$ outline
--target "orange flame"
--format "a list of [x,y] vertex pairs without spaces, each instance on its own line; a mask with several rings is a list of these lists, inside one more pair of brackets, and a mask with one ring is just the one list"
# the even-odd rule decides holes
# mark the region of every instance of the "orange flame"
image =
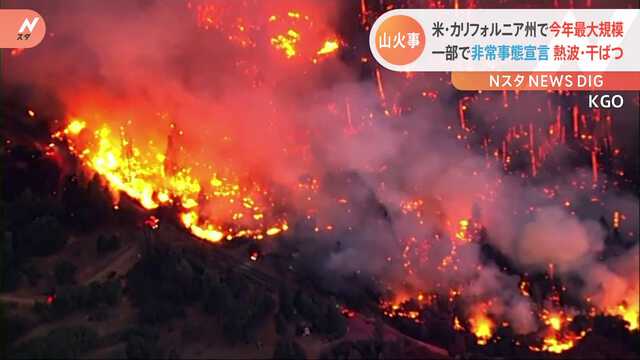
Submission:
[[576,345],[576,343],[586,335],[585,330],[579,334],[575,334],[566,327],[574,320],[562,310],[557,310],[551,311],[544,309],[541,316],[544,323],[547,327],[541,346],[529,346],[530,350],[535,351],[541,351],[559,354],[572,348]]
[[472,316],[469,320],[471,327],[471,332],[476,336],[477,340],[477,344],[482,345],[486,345],[493,335],[493,331],[495,327],[494,322],[487,316],[485,308],[487,306],[481,306]]
[[[86,121],[77,118],[70,120],[65,129],[54,134],[55,138],[67,140],[71,151],[75,153],[91,170],[99,174],[105,179],[116,196],[122,192],[135,199],[146,209],[154,209],[165,204],[177,204],[182,208],[179,218],[184,227],[197,237],[212,242],[239,237],[249,237],[260,239],[266,236],[275,236],[288,229],[286,221],[279,220],[272,224],[264,223],[263,207],[257,202],[262,192],[253,193],[250,188],[213,175],[209,184],[202,185],[200,179],[192,175],[190,168],[165,169],[168,160],[166,155],[155,147],[151,141],[144,149],[133,145],[121,128],[120,139],[116,140],[110,127],[106,124],[93,131],[93,138],[87,142],[85,134],[90,130]],[[203,216],[203,206],[214,203],[221,207],[220,214],[228,213],[228,217],[222,217],[214,222],[207,216]]]
[[336,40],[326,40],[323,45],[323,46],[317,53],[318,55],[322,55],[329,54],[338,50],[339,46],[338,41]]
[[627,327],[630,331],[639,330],[639,321],[640,317],[639,310],[638,301],[636,298],[635,302],[632,301],[628,303],[619,304],[618,306],[610,309],[608,311],[609,314],[620,317],[628,323]]

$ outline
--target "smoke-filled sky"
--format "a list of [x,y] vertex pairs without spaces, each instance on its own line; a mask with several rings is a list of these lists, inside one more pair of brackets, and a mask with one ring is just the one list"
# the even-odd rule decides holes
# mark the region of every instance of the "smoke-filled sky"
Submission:
[[[342,1],[191,1],[119,1],[9,2],[8,7],[34,8],[46,18],[48,35],[41,45],[5,62],[7,80],[52,91],[64,105],[65,116],[79,116],[98,127],[103,121],[116,128],[124,124],[133,144],[146,144],[153,139],[155,149],[166,149],[172,123],[180,132],[176,162],[191,167],[196,177],[210,176],[212,170],[254,180],[274,189],[290,217],[303,218],[312,209],[318,223],[334,226],[331,235],[299,234],[315,240],[307,244],[309,254],[332,249],[314,260],[329,280],[357,271],[370,274],[390,284],[408,284],[423,291],[447,291],[449,284],[465,284],[467,296],[496,301],[492,311],[510,321],[519,333],[535,330],[531,300],[519,293],[518,278],[505,274],[494,264],[482,262],[478,243],[467,244],[457,249],[457,270],[441,271],[442,260],[450,251],[459,220],[466,219],[485,228],[487,241],[525,273],[545,272],[551,262],[558,277],[578,277],[585,283],[570,290],[606,309],[634,296],[638,290],[638,245],[603,259],[602,254],[608,232],[599,218],[610,220],[614,210],[625,214],[619,228],[627,243],[638,242],[638,195],[614,188],[591,190],[591,168],[576,160],[575,149],[560,143],[554,150],[556,165],[535,179],[505,173],[499,161],[489,167],[486,154],[470,142],[459,141],[450,126],[458,126],[458,94],[448,83],[447,74],[396,74],[381,70],[386,99],[382,102],[371,62],[362,65],[359,57],[368,55],[365,30],[355,30],[345,39],[345,28],[359,29],[357,14]],[[568,107],[581,102],[580,98],[551,94],[521,94],[511,111],[499,111],[495,102],[475,102],[470,111],[478,121],[477,133],[503,134],[509,127],[532,123],[537,127],[555,121],[538,108],[548,108],[548,101]],[[273,15],[284,18],[291,9],[311,19],[298,22],[300,56],[289,59],[269,41],[289,25],[267,20]],[[327,37],[339,36],[343,50],[323,59],[315,54]],[[310,202],[294,190],[307,178],[319,179],[320,188]],[[637,96],[631,110],[613,117],[616,123],[637,130]],[[614,134],[629,155],[637,152],[637,137],[631,131]],[[198,10],[204,3],[213,6],[211,21],[201,21]],[[404,205],[419,200],[420,217]],[[437,91],[436,99],[419,96],[422,91]],[[406,110],[399,114],[392,109],[394,101]],[[412,274],[403,264],[410,259]],[[340,240],[340,250],[334,250],[335,240]],[[548,188],[560,195],[548,197]],[[338,198],[348,199],[346,205],[336,202]],[[595,195],[600,205],[592,205]]]

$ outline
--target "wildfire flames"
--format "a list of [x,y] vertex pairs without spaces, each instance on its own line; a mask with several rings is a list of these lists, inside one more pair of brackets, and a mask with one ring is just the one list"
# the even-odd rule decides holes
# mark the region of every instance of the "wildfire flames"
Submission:
[[331,31],[312,19],[312,17],[297,10],[284,10],[264,18],[251,21],[237,15],[237,6],[244,11],[251,6],[257,6],[252,2],[244,2],[233,6],[203,2],[196,4],[190,1],[186,3],[189,9],[195,9],[196,22],[199,27],[206,30],[214,29],[225,32],[228,40],[236,43],[245,48],[254,48],[260,44],[261,32],[266,31],[271,34],[268,42],[288,59],[297,58],[303,58],[315,63],[326,56],[336,52],[340,47],[340,43],[336,36]]
[[[289,59],[296,57],[304,57],[309,58],[311,62],[316,63],[322,58],[335,52],[340,48],[339,42],[332,34],[329,39],[324,40],[314,53],[305,49],[312,48],[313,45],[300,46],[306,41],[298,29],[302,26],[307,28],[306,35],[313,29],[313,23],[308,16],[296,12],[290,11],[285,18],[288,22],[289,26],[284,26],[286,30],[271,37],[270,42],[275,48],[283,52],[286,58]],[[269,22],[276,23],[280,21],[276,15],[269,17]]]
[[[116,120],[93,117],[71,117],[66,127],[52,136],[57,139],[68,142],[69,147],[89,168],[102,176],[113,190],[117,202],[119,192],[125,193],[149,210],[165,205],[179,208],[179,220],[192,234],[202,239],[213,242],[241,237],[260,239],[266,236],[274,236],[288,230],[288,224],[283,216],[272,216],[270,208],[274,206],[274,201],[265,186],[247,178],[242,178],[228,169],[213,169],[207,165],[208,175],[195,174],[192,166],[178,164],[174,156],[178,149],[177,140],[185,133],[170,122],[167,140],[149,139],[142,143],[136,142],[129,134],[131,124],[135,125],[136,119],[127,120],[117,119],[115,123],[124,124],[117,127],[110,126]],[[306,58],[313,64],[335,53],[340,47],[340,42],[334,34],[310,17],[296,10],[289,10],[258,19],[237,17],[237,8],[244,9],[256,5],[250,1],[232,5],[216,4],[204,2],[187,2],[187,8],[194,12],[197,26],[204,30],[216,30],[228,34],[227,39],[243,48],[253,48],[267,41],[286,58]],[[268,38],[262,37],[265,31],[273,35]],[[165,114],[159,116],[159,121],[163,121]]]
[[639,330],[639,322],[640,316],[638,302],[637,297],[636,300],[632,299],[627,303],[618,305],[617,307],[608,310],[608,313],[612,315],[621,317],[623,319],[628,323],[627,328],[630,330]]
[[542,320],[547,327],[546,333],[543,339],[543,343],[540,347],[530,346],[530,349],[534,351],[545,351],[555,353],[560,353],[570,349],[587,333],[584,331],[577,335],[568,330],[567,326],[573,319],[562,311],[551,312],[544,309],[542,316]]
[[[299,8],[278,6],[265,10],[261,1],[216,2],[203,0],[185,2],[193,30],[224,42],[238,56],[219,72],[234,92],[254,91],[263,102],[236,103],[198,77],[183,76],[190,85],[214,88],[215,96],[206,100],[204,108],[216,106],[211,119],[185,119],[164,109],[148,109],[146,93],[124,102],[99,101],[104,89],[66,96],[71,116],[53,134],[56,144],[64,144],[82,163],[88,172],[99,174],[113,191],[116,208],[121,193],[135,200],[145,209],[169,208],[175,210],[178,222],[195,237],[214,243],[241,237],[257,239],[281,235],[300,220],[311,227],[312,233],[336,233],[336,237],[348,237],[362,227],[374,228],[361,237],[374,238],[378,223],[390,224],[390,246],[380,248],[384,255],[377,270],[390,279],[395,298],[379,303],[381,313],[394,321],[408,321],[413,325],[426,323],[424,312],[439,301],[452,305],[464,299],[465,310],[446,319],[455,331],[474,334],[478,345],[489,346],[497,339],[500,328],[514,325],[505,315],[514,298],[529,305],[522,311],[537,327],[525,330],[537,340],[522,346],[536,352],[561,353],[574,347],[590,330],[574,333],[570,326],[577,316],[612,315],[626,320],[628,331],[638,331],[639,309],[636,286],[623,271],[601,271],[624,287],[614,301],[589,296],[603,289],[585,289],[580,305],[570,306],[559,301],[565,289],[554,287],[553,299],[534,299],[541,291],[525,271],[507,276],[515,279],[515,294],[506,301],[496,296],[504,290],[491,281],[502,277],[481,278],[483,287],[470,284],[470,276],[505,271],[511,264],[490,267],[485,261],[467,264],[468,255],[486,245],[490,227],[513,238],[531,234],[537,243],[551,236],[533,225],[556,219],[559,212],[579,229],[566,237],[590,237],[581,220],[589,212],[606,214],[608,238],[637,239],[630,208],[609,207],[610,191],[629,185],[625,176],[623,146],[613,137],[616,122],[611,114],[600,110],[581,111],[574,94],[548,93],[537,99],[533,116],[522,93],[464,93],[450,103],[448,77],[387,72],[373,63],[371,56],[314,11],[314,5]],[[324,67],[338,62],[341,51],[357,54],[354,68],[368,70],[371,84],[342,95],[337,84],[309,96],[299,94],[300,85],[280,91],[293,78],[306,85],[328,79]],[[408,125],[416,108],[424,104],[431,105],[425,127],[436,127],[437,121],[448,121],[431,141],[446,137],[471,157],[423,154],[422,148],[407,155],[393,148],[408,143],[422,144],[421,126]],[[329,191],[325,174],[313,166],[301,166],[323,161],[336,165],[336,172],[355,169],[367,175],[359,191]],[[524,269],[534,268],[547,282],[563,280],[554,274],[564,269],[551,258],[530,259],[530,251],[518,242],[498,249],[514,251]],[[379,14],[394,7],[391,3],[360,0],[355,26],[366,32]],[[565,150],[587,165],[587,176],[577,170],[554,184],[545,181],[559,168],[556,157]],[[409,169],[399,177],[391,174],[400,168],[366,153],[380,151],[396,155]],[[282,157],[296,170],[295,179],[283,186],[273,178],[288,178],[276,160]],[[430,8],[476,6],[475,1],[461,2],[426,1]],[[374,220],[348,223],[358,211],[369,215],[376,206],[384,213]],[[158,229],[160,218],[150,214],[143,224],[153,230]],[[526,196],[509,190],[512,183],[529,185]],[[506,207],[511,197],[525,198],[526,205]],[[399,134],[393,141],[375,132],[374,128]],[[441,116],[440,102],[453,109],[451,117]],[[562,245],[547,244],[564,261]],[[153,84],[159,88],[174,89],[175,84],[170,81]],[[561,210],[542,216],[548,203]],[[263,255],[257,251],[249,253],[250,261],[259,261]],[[207,126],[201,144],[192,137]],[[407,157],[425,155],[415,164],[407,164]],[[186,108],[200,103],[185,95]],[[207,59],[200,72],[206,73],[214,59]],[[357,313],[344,307],[341,314],[351,318]],[[40,110],[28,110],[28,117],[37,119]],[[304,112],[308,107],[322,114],[314,117]],[[19,59],[29,56],[13,50],[10,54]],[[480,210],[488,208],[499,215],[491,217]],[[262,72],[262,61],[276,63]],[[328,151],[318,151],[319,138]],[[500,288],[485,294],[480,288]],[[171,102],[171,96],[160,96],[161,101]],[[591,245],[579,244],[585,254]],[[265,106],[251,112],[256,103]],[[517,121],[505,121],[517,113]],[[253,121],[241,122],[243,115]]]
[[[55,134],[54,137],[68,141],[70,149],[91,169],[105,178],[116,196],[120,191],[137,200],[145,209],[154,209],[160,206],[174,205],[180,209],[179,218],[184,226],[196,236],[208,241],[215,242],[236,237],[252,237],[257,239],[278,234],[289,229],[286,221],[282,220],[269,224],[264,222],[264,205],[257,203],[256,199],[265,200],[269,193],[256,186],[249,188],[212,173],[209,183],[203,184],[190,174],[191,168],[175,168],[164,151],[160,151],[151,140],[144,149],[135,146],[126,138],[125,129],[121,129],[120,134],[115,134],[107,124],[99,125],[91,136],[86,120],[72,119],[64,130]],[[200,217],[199,209],[204,205],[212,203],[222,206],[216,215],[220,222],[212,223],[210,219]]]
[[476,337],[478,345],[486,345],[491,338],[492,338],[495,327],[494,322],[488,317],[486,313],[486,308],[490,305],[484,304],[480,306],[479,305],[477,310],[473,312],[473,314],[469,320],[471,327],[471,331]]

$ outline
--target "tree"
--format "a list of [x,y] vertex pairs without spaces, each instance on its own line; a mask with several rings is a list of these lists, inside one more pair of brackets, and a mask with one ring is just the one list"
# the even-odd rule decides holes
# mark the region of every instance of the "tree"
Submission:
[[290,289],[286,285],[282,285],[279,290],[279,312],[289,321],[293,316],[294,311],[293,298]]
[[84,303],[81,303],[82,299],[84,298],[76,288],[72,287],[68,287],[57,291],[55,299],[50,307],[50,315],[54,318],[59,319],[64,317],[69,314],[73,311],[84,306]]
[[223,324],[224,334],[227,339],[232,345],[241,340],[246,340],[246,327],[250,319],[247,307],[243,304],[235,303],[224,312]]
[[380,351],[382,351],[382,348],[384,344],[385,323],[379,318],[377,316],[374,322],[373,341],[375,345],[376,348]]
[[21,253],[25,255],[42,256],[47,256],[56,252],[66,245],[67,237],[60,223],[53,216],[43,216],[36,219],[27,226],[24,232],[23,237],[19,243]]
[[15,358],[33,359],[56,358],[76,358],[95,347],[98,341],[98,334],[92,329],[81,326],[73,326],[54,329],[45,336],[33,338],[22,344],[12,351]]
[[336,338],[342,338],[346,334],[347,330],[347,322],[345,318],[337,309],[335,305],[329,305],[327,309],[327,333],[331,335]]
[[262,292],[262,293],[258,295],[255,307],[254,318],[261,320],[271,313],[275,308],[275,302],[272,296],[266,292]]
[[115,235],[110,236],[108,237],[104,235],[99,235],[96,241],[96,250],[99,256],[101,255],[118,250],[121,244],[120,239]]
[[128,359],[149,359],[156,358],[160,352],[157,347],[155,342],[149,340],[142,337],[136,336],[132,336],[127,339],[126,344],[126,354]]
[[286,318],[279,312],[280,313],[276,314],[275,323],[276,329],[276,333],[281,336],[288,336],[289,334],[289,330]]
[[295,298],[294,303],[295,307],[301,315],[310,320],[314,320],[317,310],[313,302],[303,291],[299,290]]
[[38,317],[39,320],[44,321],[49,321],[52,319],[52,315],[51,306],[43,302],[37,301],[36,301],[33,306],[32,310],[34,314]]
[[113,201],[110,190],[104,184],[103,180],[100,175],[96,173],[92,178],[87,185],[87,191],[88,203],[93,211],[95,217],[98,222],[105,222],[111,213]]
[[153,300],[144,304],[139,310],[140,319],[142,323],[155,325],[158,324],[162,324],[174,318],[184,316],[184,308],[179,305],[160,300]]
[[[13,242],[13,238],[12,234],[7,232],[8,233],[3,233],[4,238],[0,247],[0,291],[7,291],[17,289],[20,279],[19,264],[16,258]],[[4,229],[4,227],[0,228],[0,229]]]
[[102,290],[102,295],[103,301],[107,304],[112,306],[117,304],[121,297],[122,291],[122,287],[119,280],[113,279],[105,282],[102,286],[103,292]]
[[6,316],[6,311],[3,306],[0,306],[0,329],[2,330],[0,333],[0,344],[11,344],[17,339],[28,331],[33,325],[30,320],[26,317],[21,316],[17,315]]
[[104,304],[112,306],[116,305],[119,301],[121,296],[122,288],[119,280],[115,279],[110,279],[101,283],[96,281],[93,282],[88,285],[89,294],[86,306],[89,307],[94,307],[101,304]]
[[177,305],[186,305],[200,298],[203,290],[201,274],[195,271],[188,261],[185,261],[181,255],[167,249],[158,248],[146,252],[142,260],[138,262],[128,274],[128,281],[131,298],[136,306],[141,306],[150,301],[165,301]]
[[75,279],[77,268],[73,263],[67,260],[62,260],[56,264],[54,269],[54,273],[56,280],[59,285],[67,285],[75,283]]
[[205,298],[203,306],[204,310],[208,313],[213,315],[222,314],[232,305],[234,301],[233,296],[230,289],[223,283],[219,283],[215,282],[210,287]]

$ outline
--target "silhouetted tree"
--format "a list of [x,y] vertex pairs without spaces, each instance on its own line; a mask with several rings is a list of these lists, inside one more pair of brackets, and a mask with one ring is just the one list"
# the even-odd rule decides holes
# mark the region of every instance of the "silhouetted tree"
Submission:
[[99,235],[96,240],[96,250],[99,256],[101,255],[118,250],[121,244],[120,240],[117,235],[107,236],[103,235]]
[[54,329],[44,336],[33,338],[19,345],[13,352],[13,357],[20,359],[68,358],[77,358],[81,355],[93,349],[97,345],[98,339],[98,334],[92,329],[81,326],[73,326]]
[[46,256],[54,253],[66,245],[67,240],[67,236],[59,222],[53,216],[43,216],[36,219],[27,226],[22,237],[19,242],[19,247],[21,253],[36,256]]

